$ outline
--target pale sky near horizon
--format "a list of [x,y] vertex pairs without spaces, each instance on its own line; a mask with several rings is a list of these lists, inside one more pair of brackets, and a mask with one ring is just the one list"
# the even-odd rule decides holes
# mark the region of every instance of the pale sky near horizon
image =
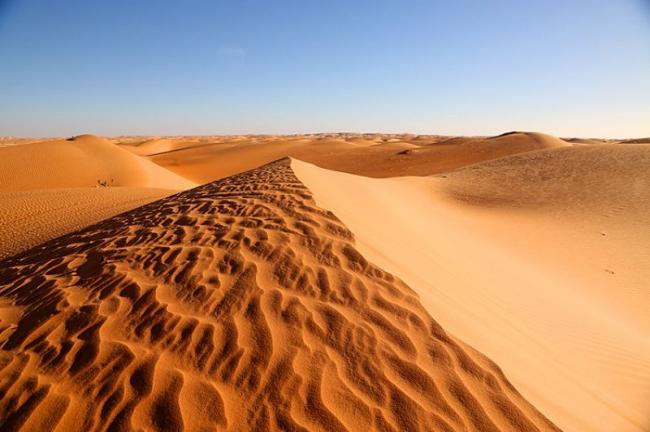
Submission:
[[0,136],[64,136],[88,133],[103,135],[154,135],[337,132],[402,132],[464,135],[491,135],[513,130],[535,130],[562,136],[603,137],[650,137],[650,9],[649,0],[443,1],[408,0],[290,1],[196,1],[0,0]]

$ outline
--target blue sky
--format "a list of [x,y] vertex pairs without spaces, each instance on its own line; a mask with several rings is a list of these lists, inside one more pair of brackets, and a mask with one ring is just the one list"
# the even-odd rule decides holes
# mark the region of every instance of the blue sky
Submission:
[[456,134],[495,134],[511,130],[536,130],[563,136],[591,136],[614,137],[650,136],[650,7],[646,0],[445,1],[421,0],[275,1],[269,0],[245,1],[0,0],[0,135],[37,136],[62,136],[78,134],[125,135],[268,133],[295,133],[329,131],[362,131]]

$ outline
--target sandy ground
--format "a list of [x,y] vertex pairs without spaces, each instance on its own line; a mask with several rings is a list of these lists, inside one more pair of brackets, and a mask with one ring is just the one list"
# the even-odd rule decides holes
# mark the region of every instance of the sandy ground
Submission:
[[565,148],[528,153],[474,166],[433,178],[370,179],[326,170],[294,160],[297,175],[315,195],[316,203],[333,211],[355,233],[359,250],[371,261],[398,276],[416,290],[428,311],[450,332],[495,360],[529,400],[563,429],[589,431],[642,431],[650,427],[650,331],[648,282],[650,275],[650,146],[601,146]]
[[0,414],[6,429],[45,430],[145,429],[158,430],[423,430],[558,430],[513,388],[497,366],[482,355],[449,336],[429,315],[413,291],[393,276],[366,261],[353,245],[353,235],[329,212],[316,206],[286,160],[164,199],[55,240],[2,263],[0,274],[0,297],[5,299],[0,337],[3,342]]
[[[362,134],[325,134],[294,136],[138,137],[0,140],[0,260],[0,400],[1,430],[477,430],[648,431],[650,390],[650,298],[646,281],[650,279],[650,147],[641,140],[560,139],[540,133],[516,132],[492,137],[462,137]],[[294,157],[262,167],[255,167],[288,156]]]
[[172,194],[177,191],[164,189],[127,187],[94,187],[90,188],[62,188],[0,193],[0,259],[28,249],[51,239],[85,227],[96,222],[143,205]]
[[[311,136],[276,137],[272,136],[232,137],[192,139],[188,138],[145,140],[140,144],[131,140],[115,140],[116,143],[125,142],[124,148],[138,154],[151,154],[150,159],[160,165],[195,182],[203,183],[255,168],[262,164],[288,156],[312,163],[328,169],[373,177],[384,177],[414,175],[428,175],[446,171],[473,163],[532,150],[570,146],[567,142],[545,134],[523,132],[506,134],[491,138],[402,135],[363,135],[327,134]],[[147,152],[136,150],[141,146],[146,146]],[[161,143],[157,147],[151,144]]]
[[22,144],[0,148],[0,192],[41,189],[79,187],[114,186],[149,187],[180,190],[196,186],[196,184],[165,169],[144,158],[138,157],[105,139],[89,135],[85,135],[71,139]]
[[69,139],[47,140],[27,140],[5,139],[0,147],[0,258],[20,252],[45,241],[67,233],[182,190],[196,186],[196,184],[169,171],[144,158],[136,156],[105,139],[89,135]]

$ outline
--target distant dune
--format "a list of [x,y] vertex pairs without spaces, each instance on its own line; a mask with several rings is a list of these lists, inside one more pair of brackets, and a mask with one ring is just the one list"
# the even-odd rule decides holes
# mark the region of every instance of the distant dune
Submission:
[[151,160],[191,180],[202,183],[251,169],[262,164],[287,156],[306,161],[328,169],[373,177],[385,177],[415,175],[429,175],[446,171],[473,163],[528,151],[572,145],[550,135],[526,132],[514,132],[490,138],[401,135],[367,135],[361,136],[331,135],[318,136],[225,138],[214,139],[213,145],[198,141],[193,145],[185,138],[177,150],[164,153],[157,153]]
[[609,146],[563,147],[520,154],[475,165],[432,178],[372,179],[324,170],[295,160],[293,165],[298,177],[313,191],[317,204],[333,211],[355,234],[360,251],[371,261],[399,277],[415,289],[428,311],[447,329],[496,361],[529,400],[563,429],[586,431],[646,431],[650,396],[650,295],[647,282],[650,278],[650,146]]
[[149,156],[172,151],[184,148],[187,144],[183,140],[160,138],[154,138],[152,139],[146,139],[142,141],[129,143],[124,145],[124,148],[140,156]]
[[629,139],[621,140],[620,142],[624,144],[650,144],[650,137],[645,137],[647,138]]
[[168,189],[183,189],[195,186],[195,184],[145,159],[136,156],[103,138],[87,135],[83,135],[72,139],[33,143],[0,148],[0,192],[39,189],[106,186],[150,187]]
[[24,142],[14,140],[14,145],[0,148],[0,257],[11,255],[48,240],[171,194],[197,185],[145,159],[134,155],[105,139],[89,135],[84,135],[67,140]]

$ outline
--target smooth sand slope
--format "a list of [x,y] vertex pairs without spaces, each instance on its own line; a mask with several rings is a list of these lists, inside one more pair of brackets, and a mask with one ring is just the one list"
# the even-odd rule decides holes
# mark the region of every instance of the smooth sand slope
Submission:
[[25,142],[12,140],[10,145],[0,148],[0,257],[12,255],[40,243],[179,191],[197,185],[143,158],[134,155],[105,139],[86,135],[67,140]]
[[198,142],[176,137],[178,138],[146,138],[142,140],[129,139],[121,142],[118,138],[113,141],[120,142],[126,150],[141,156],[152,156],[158,154],[179,150],[187,147],[200,145],[200,140]]
[[279,136],[223,137],[193,139],[186,137],[145,142],[135,146],[129,139],[123,147],[143,155],[137,148],[147,146],[152,161],[193,181],[203,183],[245,171],[277,159],[288,156],[312,163],[328,169],[373,177],[384,177],[414,175],[428,175],[443,172],[473,163],[528,151],[572,145],[549,135],[527,132],[513,132],[489,138],[473,137],[451,137],[408,135],[377,135],[331,134],[287,137]]
[[325,170],[296,160],[292,165],[298,177],[314,194],[317,204],[334,212],[355,234],[360,252],[378,266],[405,280],[419,295],[422,303],[444,328],[496,361],[525,397],[565,431],[650,431],[650,264],[650,145],[606,145],[560,148],[531,152],[483,163],[433,178],[372,179]]
[[58,188],[107,186],[150,187],[166,189],[186,189],[197,185],[159,166],[144,158],[138,157],[105,139],[89,135],[84,135],[66,140],[59,140],[11,146],[0,148],[0,192]]
[[309,191],[296,178],[287,159],[252,171],[175,195],[51,241],[0,263],[0,417],[3,430],[288,430],[477,431],[516,430],[537,431],[558,430],[522,398],[490,360],[449,335],[429,315],[416,296],[404,283],[370,263],[355,249],[353,234],[331,213],[316,206]]

